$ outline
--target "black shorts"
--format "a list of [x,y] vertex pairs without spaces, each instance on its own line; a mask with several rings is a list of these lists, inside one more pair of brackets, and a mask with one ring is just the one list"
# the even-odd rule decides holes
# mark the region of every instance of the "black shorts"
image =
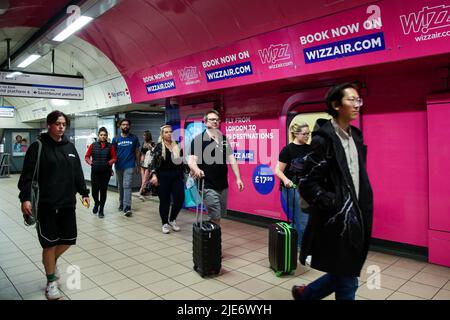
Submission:
[[40,207],[38,213],[37,231],[40,244],[41,244],[42,248],[50,248],[59,245],[73,245],[76,243],[77,233],[77,229],[75,212],[75,208],[53,209],[48,209]]

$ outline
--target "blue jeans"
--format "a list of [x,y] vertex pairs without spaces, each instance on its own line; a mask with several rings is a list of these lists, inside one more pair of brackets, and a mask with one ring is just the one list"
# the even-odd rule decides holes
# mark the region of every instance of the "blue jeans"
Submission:
[[[289,210],[288,216],[291,216],[291,220],[295,223],[291,224],[298,234],[298,246],[300,247],[302,239],[307,223],[308,223],[309,215],[302,211],[300,207],[300,197],[299,192],[297,188],[290,188],[288,189],[283,186],[282,191],[283,198]],[[289,200],[289,205],[286,201],[287,192],[289,192],[288,196]],[[294,208],[293,216],[291,214]]]
[[116,176],[118,184],[119,192],[119,196],[120,206],[124,209],[131,209],[132,189],[132,179],[135,168],[127,168],[127,169],[121,170],[116,169]]
[[354,300],[355,296],[358,286],[358,278],[356,277],[344,276],[327,273],[318,279],[306,286],[306,287],[302,296],[302,300],[318,300],[322,299],[326,297],[334,292],[336,300]]

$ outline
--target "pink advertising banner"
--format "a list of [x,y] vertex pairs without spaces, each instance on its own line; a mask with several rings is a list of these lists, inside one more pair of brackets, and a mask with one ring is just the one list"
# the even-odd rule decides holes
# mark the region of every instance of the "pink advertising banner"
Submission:
[[[227,116],[221,127],[221,131],[225,134],[234,151],[234,155],[238,162],[241,178],[245,185],[244,191],[239,192],[234,174],[229,169],[228,178],[229,184],[228,205],[228,209],[276,219],[286,220],[281,206],[279,188],[279,181],[275,174],[275,166],[276,166],[280,149],[280,130],[278,127],[278,119],[270,119],[253,116]],[[233,113],[237,114],[235,109]]]
[[203,52],[173,61],[169,63],[145,69],[125,77],[130,90],[133,102],[149,101],[167,97],[285,78],[312,74],[433,55],[450,52],[450,3],[446,0],[426,1],[414,0],[410,1],[394,0],[376,1],[369,6],[362,6],[330,16],[295,25],[238,42],[226,47]]
[[[239,165],[240,174],[245,186],[244,191],[240,192],[237,187],[235,177],[230,167],[228,171],[229,190],[228,197],[228,209],[276,219],[285,220],[286,218],[280,202],[279,181],[275,174],[275,169],[280,149],[280,132],[278,119],[272,119],[262,118],[256,115],[248,116],[239,116],[239,107],[234,107],[227,111],[220,128],[225,135],[232,148]],[[185,148],[189,148],[192,139],[205,130],[203,123],[203,115],[213,108],[212,104],[205,103],[200,105],[186,105],[180,108],[181,130],[180,134],[183,138]]]

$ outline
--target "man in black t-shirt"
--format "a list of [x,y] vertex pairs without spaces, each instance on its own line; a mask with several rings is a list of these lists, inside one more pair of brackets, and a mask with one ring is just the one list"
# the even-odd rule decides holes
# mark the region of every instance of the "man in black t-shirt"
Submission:
[[226,213],[227,207],[228,184],[227,177],[228,170],[227,163],[229,163],[236,178],[236,183],[240,192],[244,189],[244,185],[241,179],[238,165],[230,145],[222,134],[219,129],[220,117],[217,111],[211,109],[204,117],[204,121],[206,128],[204,132],[193,139],[190,149],[189,166],[195,179],[205,178],[204,202],[208,212],[211,221],[220,225],[220,218]]

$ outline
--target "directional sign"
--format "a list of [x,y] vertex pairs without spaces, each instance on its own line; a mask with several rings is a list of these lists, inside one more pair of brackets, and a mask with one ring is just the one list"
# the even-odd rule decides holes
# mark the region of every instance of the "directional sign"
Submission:
[[18,97],[41,98],[80,100],[84,100],[84,78],[76,76],[54,75],[49,75],[33,73],[9,71],[2,71],[0,74],[0,96],[13,96]]

